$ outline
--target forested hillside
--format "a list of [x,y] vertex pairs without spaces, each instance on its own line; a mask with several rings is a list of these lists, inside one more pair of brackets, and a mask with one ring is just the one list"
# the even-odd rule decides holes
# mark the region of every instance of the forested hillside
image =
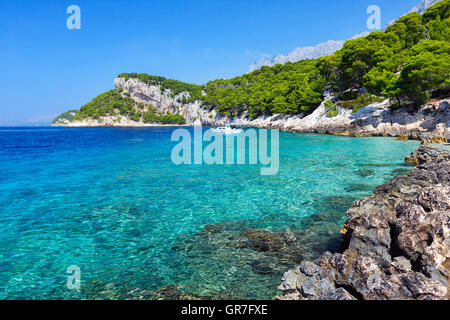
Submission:
[[131,97],[130,99],[129,94],[118,89],[114,89],[99,95],[89,102],[80,108],[72,120],[81,120],[89,118],[97,119],[104,116],[113,116],[117,118],[121,116],[126,117],[137,122],[141,121],[145,123],[180,124],[184,124],[185,120],[181,115],[175,114],[169,114],[165,115],[159,114],[155,107],[151,105],[147,105],[141,102],[135,102]]
[[[205,107],[226,115],[238,115],[247,110],[251,118],[263,115],[311,113],[320,105],[324,98],[324,91],[337,93],[342,106],[356,110],[374,101],[379,101],[385,98],[392,98],[397,106],[412,103],[418,106],[424,103],[431,97],[448,97],[450,92],[450,0],[443,0],[430,8],[422,15],[418,13],[411,13],[402,17],[384,31],[375,31],[364,37],[347,41],[342,49],[331,55],[314,60],[307,60],[270,67],[265,66],[251,73],[225,80],[213,80],[202,86],[145,74],[123,73],[118,76],[126,79],[135,78],[149,85],[159,86],[162,92],[170,89],[172,97],[184,91],[189,93],[189,97],[183,97],[181,102],[185,103],[200,99]],[[139,105],[125,93],[116,89],[100,95],[82,107],[74,119],[95,118],[107,115],[120,114],[136,121],[159,122],[164,121],[152,106]],[[179,116],[169,115],[170,121],[183,122]]]
[[365,87],[372,95],[395,98],[398,103],[412,102],[418,105],[424,103],[431,95],[444,96],[449,95],[450,51],[450,20],[449,16],[450,0],[444,0],[431,7],[424,15],[413,13],[404,16],[384,31],[375,31],[365,37],[347,41],[342,49],[332,55],[314,60],[308,60],[271,67],[264,67],[249,74],[227,80],[216,80],[208,83],[204,100],[205,104],[227,114],[238,114],[247,109],[252,117],[277,113],[290,114],[313,111],[322,101],[324,88],[341,94],[341,99],[348,100],[356,98],[355,92],[345,92],[350,89],[358,89]]

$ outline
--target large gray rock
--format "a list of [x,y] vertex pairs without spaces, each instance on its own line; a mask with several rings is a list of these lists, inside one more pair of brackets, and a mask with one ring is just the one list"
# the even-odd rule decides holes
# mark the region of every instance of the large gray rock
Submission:
[[411,170],[407,176],[397,177],[376,189],[373,194],[354,203],[347,213],[348,220],[342,231],[348,243],[342,253],[326,253],[314,261],[304,261],[296,269],[286,272],[279,288],[285,294],[279,299],[383,299],[448,299],[450,278],[450,160],[448,152],[425,147],[420,147],[412,157],[418,158],[421,164]]

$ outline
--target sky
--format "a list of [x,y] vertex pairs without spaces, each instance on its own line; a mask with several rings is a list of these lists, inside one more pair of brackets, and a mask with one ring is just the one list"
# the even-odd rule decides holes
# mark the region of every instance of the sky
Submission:
[[[0,126],[19,125],[47,125],[57,115],[70,109],[77,109],[97,95],[114,88],[113,79],[119,74],[125,72],[149,73],[192,83],[202,84],[214,79],[234,77],[245,73],[250,65],[261,58],[291,51],[297,47],[312,46],[325,41],[347,39],[366,30],[367,10],[368,5],[378,5],[381,10],[381,26],[405,13],[417,4],[420,0],[346,0],[342,1],[328,0],[183,0],[85,0],[81,1],[71,0],[0,0]],[[70,15],[65,12],[70,5],[79,5],[81,12],[81,29],[68,30],[66,22]]]

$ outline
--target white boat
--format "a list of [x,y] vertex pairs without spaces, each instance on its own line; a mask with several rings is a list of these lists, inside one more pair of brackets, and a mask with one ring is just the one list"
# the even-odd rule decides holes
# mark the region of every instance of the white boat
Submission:
[[212,129],[213,132],[219,134],[238,134],[243,133],[243,129],[237,128],[232,128],[228,123],[225,127],[221,127],[215,128]]

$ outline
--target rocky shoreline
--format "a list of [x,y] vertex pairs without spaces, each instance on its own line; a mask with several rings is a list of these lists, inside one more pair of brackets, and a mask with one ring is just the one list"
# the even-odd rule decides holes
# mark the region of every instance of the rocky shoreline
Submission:
[[[159,86],[145,84],[137,79],[115,78],[114,83],[115,87],[136,101],[155,106],[161,114],[172,113],[177,113],[185,117],[187,126],[222,126],[228,123],[238,123],[245,127],[254,127],[268,129],[276,129],[287,132],[328,134],[357,137],[384,136],[396,137],[403,139],[422,140],[423,144],[434,143],[441,143],[449,141],[450,113],[450,98],[432,101],[416,110],[409,110],[409,107],[391,108],[391,101],[387,99],[381,102],[373,103],[356,111],[341,106],[336,96],[326,93],[324,102],[310,114],[261,116],[251,120],[247,111],[238,117],[228,117],[202,105],[201,101],[182,102],[183,98],[189,98],[189,92],[183,92],[173,96],[170,90],[162,91]],[[68,121],[62,120],[53,126],[83,127],[141,127],[160,126],[156,124],[147,124],[122,117],[117,122],[117,117],[108,116],[98,119],[86,119],[79,121]]]
[[[390,108],[390,103],[389,99],[379,103],[374,103],[355,112],[342,107],[337,103],[328,108],[325,101],[311,114],[307,116],[299,115],[287,116],[279,115],[267,116],[249,120],[248,115],[244,114],[240,117],[232,118],[216,116],[210,119],[204,119],[204,123],[212,126],[225,124],[229,122],[239,123],[247,127],[253,127],[269,129],[278,129],[286,132],[328,134],[353,137],[367,137],[376,136],[397,137],[404,140],[420,140],[425,144],[448,142],[450,134],[448,130],[450,123],[450,98],[422,106],[418,111],[408,112],[407,107],[395,109]],[[330,109],[335,109],[336,115],[330,116]],[[327,97],[328,101],[334,102],[334,97]]]
[[422,146],[406,158],[406,162],[418,164],[405,176],[397,177],[376,189],[373,194],[355,202],[346,214],[348,219],[341,231],[345,240],[345,249],[338,253],[327,252],[314,261],[304,261],[296,268],[286,272],[279,288],[283,293],[281,300],[360,300],[449,299],[450,293],[450,154],[445,150]]
[[[341,231],[344,239],[344,248],[338,253],[327,252],[314,261],[304,261],[296,268],[286,272],[279,288],[284,294],[278,299],[289,300],[316,299],[321,300],[364,299],[448,299],[450,295],[449,285],[450,277],[450,158],[448,151],[422,146],[406,158],[406,162],[418,165],[405,176],[395,178],[376,189],[372,195],[356,201],[347,212],[347,222]],[[232,122],[248,127],[275,129],[288,132],[328,134],[359,137],[378,136],[398,137],[403,140],[421,140],[423,145],[448,142],[450,121],[450,99],[435,101],[413,111],[404,108],[392,109],[389,100],[373,104],[355,111],[341,107],[331,95],[312,114],[291,116],[275,115],[250,119],[247,113],[233,118],[224,116],[203,107],[199,101],[185,104],[177,102],[183,95],[171,97],[169,92],[162,93],[159,87],[147,85],[134,79],[115,79],[115,85],[137,101],[155,105],[160,112],[179,113],[185,117],[188,125],[220,126]],[[265,247],[254,245],[255,241],[267,245],[274,241],[281,244],[276,257],[264,255],[266,263],[254,264],[254,269],[259,272],[276,269],[284,265],[279,261],[288,261],[284,267],[293,261],[296,254],[288,244],[292,235],[269,233],[262,230],[257,230],[252,233],[245,233],[244,238],[252,239],[250,249],[255,252],[265,252]],[[156,126],[124,119],[118,123],[112,119],[101,119],[101,123],[90,119],[81,122],[61,123],[56,125],[78,127],[119,126]],[[208,240],[212,234],[219,249],[223,246],[222,237],[227,238],[228,234],[219,230],[208,234]],[[335,112],[330,115],[331,108]]]

